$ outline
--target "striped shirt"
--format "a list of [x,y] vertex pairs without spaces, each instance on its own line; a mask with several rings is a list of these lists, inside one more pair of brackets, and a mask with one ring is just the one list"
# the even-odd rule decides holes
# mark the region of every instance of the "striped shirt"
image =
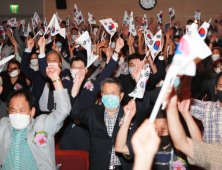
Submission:
[[191,115],[202,122],[204,127],[204,132],[203,141],[207,143],[217,142],[222,143],[222,107],[220,107],[219,102],[220,101],[214,102],[210,101],[204,102],[206,101],[202,101],[195,99],[191,99],[190,110]]
[[[108,114],[106,110],[105,111],[104,115],[104,119],[107,129],[108,134],[111,138],[113,133],[113,132],[117,117],[118,115],[119,109],[119,107],[115,113],[114,114],[112,118],[109,114]],[[114,146],[113,144],[111,155],[110,161],[110,165],[121,165],[120,161],[119,160],[118,156],[116,156]]]
[[33,155],[29,147],[27,142],[26,135],[27,128],[22,130],[18,131],[13,128],[12,129],[12,138],[8,154],[7,155],[6,159],[3,166],[3,170],[38,170],[36,163],[33,157]]

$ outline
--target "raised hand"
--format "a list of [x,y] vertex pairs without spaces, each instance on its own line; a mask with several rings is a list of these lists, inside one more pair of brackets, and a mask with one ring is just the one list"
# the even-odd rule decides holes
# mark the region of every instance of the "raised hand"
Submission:
[[[85,78],[86,71],[84,68],[83,70],[79,70],[76,74],[75,76],[76,80],[74,83],[81,85]],[[78,78],[77,78],[77,77],[78,77],[80,78]]]
[[72,52],[73,52],[74,48],[75,50],[75,46],[74,44],[72,48],[69,44],[69,51]]
[[169,85],[168,89],[167,89],[163,99],[163,102],[167,101],[165,102],[167,102],[166,109],[168,110],[172,110],[177,109],[177,104],[178,98],[175,92],[174,86]]
[[132,76],[135,80],[137,83],[139,80],[139,79],[141,72],[144,67],[144,62],[139,60],[140,59],[137,59],[135,67],[135,71],[132,70],[134,69],[128,68],[131,69],[131,74]]
[[122,49],[124,45],[124,40],[123,39],[119,37],[117,40],[116,44],[115,51],[120,52],[121,48]]
[[106,53],[107,58],[106,62],[108,63],[111,58],[113,54],[113,52],[111,48],[109,47],[108,47],[104,49],[105,55]]
[[190,103],[191,93],[189,89],[185,88],[183,91],[182,96],[182,100],[180,103],[178,100],[178,107],[179,111],[183,114],[190,114],[189,111]]
[[59,48],[53,41],[53,44],[52,49],[58,52],[59,53],[60,53]]
[[152,163],[153,158],[157,151],[158,151],[160,143],[160,139],[157,134],[155,130],[155,126],[152,122],[151,124],[148,119],[146,119],[137,130],[134,134],[131,141],[134,153],[135,153],[135,158],[134,169],[151,169]]
[[127,43],[129,47],[132,47],[133,46],[134,38],[132,34],[129,38]]
[[17,42],[14,38],[12,41],[12,44],[15,46],[17,46]]
[[34,40],[31,38],[30,38],[27,43],[27,49],[32,50],[32,49],[34,46]]
[[38,42],[39,47],[40,51],[40,54],[45,54],[45,50],[46,40],[44,37],[41,37]]
[[130,111],[128,115],[128,118],[130,118],[130,120],[135,116],[136,112],[136,104],[134,100],[132,98],[125,107],[124,105],[124,109],[123,107],[125,116],[127,115],[128,111]]
[[61,77],[59,77],[61,70],[58,66],[47,66],[46,69],[46,74],[52,81],[57,80]]
[[20,29],[21,24],[20,19],[17,23],[17,27]]

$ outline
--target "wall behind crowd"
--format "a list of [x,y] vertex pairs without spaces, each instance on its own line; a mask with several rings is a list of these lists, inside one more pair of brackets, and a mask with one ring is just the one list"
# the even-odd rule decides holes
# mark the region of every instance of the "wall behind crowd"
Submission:
[[[31,22],[31,17],[33,17],[35,11],[36,12],[37,12],[42,19],[43,17],[43,0],[0,0],[0,26],[2,22],[2,21],[7,20],[14,17],[18,20],[20,20],[25,19],[26,23]],[[18,13],[17,14],[13,13],[10,13],[10,5],[19,5]]]
[[56,9],[56,5],[55,0],[43,0],[44,12],[44,16],[46,17],[48,22],[51,18],[53,13],[57,11],[60,18],[65,19],[70,11],[72,14],[72,21],[74,17],[73,8],[74,10],[74,4],[76,3],[79,11],[81,11],[85,20],[89,19],[88,18],[88,12],[93,14],[97,22],[101,19],[110,15],[113,18],[118,18],[119,23],[121,24],[123,19],[124,14],[124,10],[127,9],[133,10],[134,16],[143,16],[144,12],[146,14],[148,19],[152,16],[155,22],[157,21],[157,15],[162,9],[163,13],[163,23],[165,24],[168,20],[168,8],[173,7],[175,10],[176,15],[173,21],[173,23],[180,19],[181,25],[185,25],[186,21],[191,18],[193,18],[193,14],[197,9],[201,9],[201,20],[208,20],[212,17],[213,21],[214,20],[219,17],[220,12],[222,9],[222,1],[220,0],[161,0],[157,0],[157,4],[155,8],[151,10],[143,10],[139,4],[139,0],[66,0],[67,5],[67,9],[63,10]]

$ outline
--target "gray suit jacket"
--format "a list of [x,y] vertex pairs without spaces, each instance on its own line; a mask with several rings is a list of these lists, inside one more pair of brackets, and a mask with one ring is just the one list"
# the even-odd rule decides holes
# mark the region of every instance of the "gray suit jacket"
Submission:
[[[35,119],[32,118],[27,130],[27,138],[28,144],[31,150],[37,166],[40,170],[55,170],[56,166],[55,165],[55,147],[54,136],[59,130],[61,128],[66,117],[69,115],[71,108],[70,100],[68,94],[67,89],[63,89],[63,90],[54,91],[54,98],[56,105],[56,110],[50,114],[48,115],[41,115],[39,116]],[[10,120],[9,118],[2,118],[0,121],[0,138],[1,136],[0,145],[0,170],[2,170],[5,160],[9,150],[12,138],[12,131],[11,127]],[[45,148],[36,146],[32,141],[36,132],[38,132],[39,131],[44,131],[49,134],[48,135]]]

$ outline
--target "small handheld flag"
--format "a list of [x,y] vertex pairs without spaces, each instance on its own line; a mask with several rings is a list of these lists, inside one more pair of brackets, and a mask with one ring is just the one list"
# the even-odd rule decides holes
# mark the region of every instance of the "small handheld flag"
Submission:
[[133,12],[131,12],[130,17],[130,21],[129,30],[130,34],[133,34],[131,35],[136,36],[137,33],[135,28],[135,24],[133,18]]
[[160,13],[157,14],[159,24],[160,23],[162,23],[162,11],[161,9]]

